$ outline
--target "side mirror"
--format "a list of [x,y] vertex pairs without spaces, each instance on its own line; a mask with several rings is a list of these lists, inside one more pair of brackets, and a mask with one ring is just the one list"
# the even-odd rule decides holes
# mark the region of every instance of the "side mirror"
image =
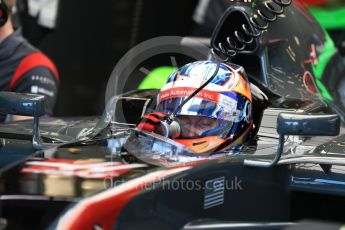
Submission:
[[339,135],[340,129],[340,120],[339,116],[335,114],[329,115],[312,115],[304,114],[286,113],[282,113],[278,115],[277,124],[277,130],[278,134],[283,135],[288,135],[311,136],[335,136]]
[[279,161],[283,152],[285,135],[312,136],[335,136],[339,135],[340,131],[340,118],[337,114],[326,115],[286,113],[282,113],[278,115],[277,122],[277,131],[279,135],[279,141],[278,150],[276,155],[272,162],[265,162],[259,161],[245,160],[244,164],[248,166],[268,167],[272,167],[276,165]]
[[8,92],[0,92],[0,113],[5,114],[19,115],[26,116],[38,117],[44,115],[44,96],[40,95],[28,94]]
[[0,92],[0,113],[4,114],[8,114],[26,116],[31,116],[34,118],[33,123],[33,148],[40,149],[41,147],[39,143],[40,142],[39,125],[39,117],[44,115],[44,102],[45,98],[41,95],[29,94],[18,93],[8,92]]

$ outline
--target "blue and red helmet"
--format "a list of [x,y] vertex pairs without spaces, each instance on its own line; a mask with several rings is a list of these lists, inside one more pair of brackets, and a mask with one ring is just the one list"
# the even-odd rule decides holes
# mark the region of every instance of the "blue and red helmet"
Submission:
[[[186,103],[178,112],[175,120],[180,123],[181,133],[180,137],[173,139],[177,142],[184,145],[189,149],[199,154],[214,153],[228,149],[233,146],[237,146],[242,145],[253,125],[252,116],[252,97],[247,78],[245,73],[243,67],[232,64],[227,64],[221,63],[218,72],[213,80],[193,98]],[[158,111],[168,114],[172,114],[186,99],[189,96],[209,79],[215,73],[217,66],[217,62],[211,61],[198,61],[184,66],[172,74],[158,95]]]

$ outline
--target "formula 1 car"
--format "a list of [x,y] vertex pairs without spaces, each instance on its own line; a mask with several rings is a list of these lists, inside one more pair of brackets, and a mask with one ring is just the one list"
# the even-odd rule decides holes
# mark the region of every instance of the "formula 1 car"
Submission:
[[[225,13],[211,40],[212,50],[230,61],[243,66],[250,80],[254,103],[253,113],[254,127],[247,142],[239,154],[233,155],[227,152],[211,155],[197,155],[182,145],[164,136],[135,129],[136,122],[144,114],[155,109],[158,90],[136,90],[124,93],[119,92],[109,101],[101,118],[74,118],[68,119],[42,118],[44,98],[40,96],[0,92],[0,112],[8,114],[29,115],[34,117],[33,121],[11,123],[0,126],[1,143],[0,152],[8,162],[2,162],[0,181],[1,227],[11,229],[180,229],[275,229],[296,228],[306,229],[313,224],[298,221],[304,219],[314,219],[326,227],[339,229],[344,219],[341,209],[345,204],[345,179],[344,130],[340,121],[344,119],[344,109],[336,84],[343,69],[341,59],[325,32],[310,18],[308,13],[298,5],[276,0],[269,4],[257,1],[255,7],[250,3],[238,2]],[[241,49],[237,42],[221,46],[224,42],[231,41],[230,36],[236,36],[243,28],[263,34],[256,36]],[[262,26],[261,22],[250,17],[258,12],[262,19],[271,19],[269,28]],[[277,13],[283,10],[275,20],[262,7]],[[29,155],[15,162],[11,158],[19,154]],[[242,41],[247,41],[249,35],[243,34]],[[118,79],[118,88],[126,79]],[[227,55],[237,52],[236,56]]]

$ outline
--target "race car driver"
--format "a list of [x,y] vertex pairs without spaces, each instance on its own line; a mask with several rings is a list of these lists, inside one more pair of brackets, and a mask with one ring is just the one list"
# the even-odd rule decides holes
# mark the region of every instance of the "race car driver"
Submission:
[[[211,154],[237,147],[242,145],[245,141],[253,125],[252,114],[252,97],[247,78],[243,68],[233,64],[227,64],[221,63],[217,71],[218,62],[213,61],[198,61],[187,65],[181,68],[170,76],[167,82],[161,90],[158,96],[156,112],[148,114],[141,118],[137,125],[137,129],[156,133],[167,136],[171,138],[197,154]],[[202,90],[189,100],[187,98],[211,78],[214,78]],[[175,124],[174,130],[178,129],[178,133],[169,134],[169,129],[164,128],[167,124]],[[168,120],[173,116],[173,121]]]
[[[29,44],[27,40],[23,38],[20,28],[14,31],[11,18],[15,0],[0,0],[0,91],[10,91],[24,93],[40,94],[45,96],[45,113],[51,116],[57,95],[59,81],[59,77],[57,69],[51,60],[36,48]],[[11,120],[19,120],[24,119],[24,117],[16,116],[12,116]],[[5,116],[0,117],[0,122],[4,120]]]

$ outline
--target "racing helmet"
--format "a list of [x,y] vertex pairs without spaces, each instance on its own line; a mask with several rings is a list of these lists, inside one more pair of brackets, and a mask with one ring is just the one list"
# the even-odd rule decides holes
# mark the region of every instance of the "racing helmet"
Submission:
[[[213,80],[190,100],[186,102],[187,98],[215,74],[218,63],[214,61],[198,61],[186,65],[171,74],[167,82],[160,91],[158,97],[158,111],[167,114],[176,113],[175,121],[179,123],[181,131],[179,136],[172,138],[177,142],[185,146],[189,149],[198,154],[215,153],[229,149],[230,147],[241,146],[244,142],[253,125],[252,114],[252,97],[247,78],[243,67],[233,64],[227,64],[221,63],[217,72]],[[176,109],[185,103],[178,111]]]

